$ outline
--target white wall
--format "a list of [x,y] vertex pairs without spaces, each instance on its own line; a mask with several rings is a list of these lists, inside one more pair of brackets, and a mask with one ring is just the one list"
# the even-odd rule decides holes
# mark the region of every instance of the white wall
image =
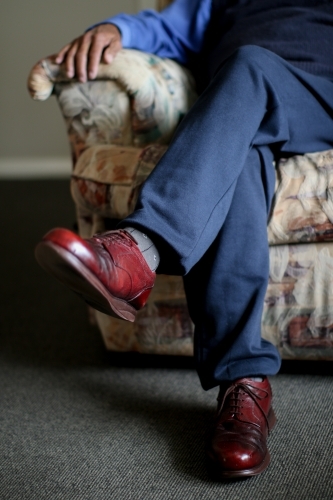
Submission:
[[54,163],[58,158],[68,162],[69,149],[64,124],[55,100],[52,96],[48,101],[42,102],[32,101],[26,89],[26,80],[31,67],[41,58],[55,52],[72,39],[79,35],[90,25],[119,12],[133,13],[144,8],[154,8],[156,0],[28,0],[1,0],[0,15],[0,54],[1,68],[0,89],[0,174],[9,167],[15,170],[15,164],[21,163],[23,169],[29,169],[36,163],[49,160]]

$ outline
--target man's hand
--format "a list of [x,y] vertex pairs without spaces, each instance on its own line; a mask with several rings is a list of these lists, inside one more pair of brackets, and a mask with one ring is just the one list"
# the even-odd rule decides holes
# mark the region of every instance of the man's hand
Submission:
[[85,33],[68,44],[60,50],[56,56],[55,61],[58,64],[65,63],[67,76],[70,78],[76,77],[80,82],[84,82],[88,79],[94,79],[97,74],[98,66],[101,61],[107,64],[111,63],[116,55],[122,47],[121,40],[121,35],[117,27],[111,24],[102,24]]

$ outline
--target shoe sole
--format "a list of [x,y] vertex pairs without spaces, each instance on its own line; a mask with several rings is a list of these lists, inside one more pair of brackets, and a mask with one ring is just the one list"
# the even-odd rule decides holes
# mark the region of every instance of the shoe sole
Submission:
[[90,306],[107,315],[133,322],[136,316],[137,310],[127,302],[112,295],[101,282],[75,255],[63,248],[51,242],[42,241],[35,247],[35,256],[37,261],[43,269],[68,287],[87,302]]
[[[220,463],[208,452],[207,451],[207,456],[213,479],[217,480],[221,480],[236,479],[245,478],[258,475],[265,471],[269,465],[271,460],[268,449],[263,461],[258,465],[250,469],[238,470],[223,470]],[[268,415],[268,420],[270,431],[274,428],[277,420],[273,409],[271,409]]]

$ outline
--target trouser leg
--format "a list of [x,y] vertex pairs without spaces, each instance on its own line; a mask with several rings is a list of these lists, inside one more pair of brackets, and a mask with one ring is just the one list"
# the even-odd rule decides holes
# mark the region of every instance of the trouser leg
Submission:
[[[226,271],[218,281],[220,291],[231,286],[226,273],[237,273],[234,262],[225,256],[232,240],[243,253],[243,262],[246,257],[250,238],[267,245],[266,227],[267,217],[267,204],[258,204],[257,224],[251,224],[251,232],[240,230],[236,241],[232,239],[232,229],[222,238],[223,231],[230,224],[227,220],[231,206],[237,206],[233,213],[241,215],[245,209],[243,195],[236,194],[241,185],[241,175],[245,169],[268,168],[268,150],[272,155],[310,152],[333,147],[333,82],[307,74],[293,67],[274,54],[258,47],[249,46],[239,49],[223,64],[206,90],[181,124],[168,150],[144,185],[135,211],[122,224],[141,227],[157,241],[163,262],[158,271],[169,274],[187,274],[210,253],[214,263],[206,268],[209,275]],[[245,351],[255,358],[265,358],[266,373],[276,370],[276,357],[265,354],[266,343],[261,342],[257,318],[261,309],[268,276],[267,261],[265,267],[265,280],[260,269],[260,252],[247,265],[247,286],[242,288],[242,300],[212,302],[217,289],[215,275],[207,277],[205,306],[209,314],[201,318],[207,332],[207,324],[218,325],[221,317],[234,319],[223,331],[229,342],[222,339],[215,325],[207,337],[217,336],[223,359],[228,361],[229,373],[213,362],[214,341],[210,340],[197,350],[205,387],[235,375],[234,364],[252,369],[247,375],[253,374],[253,362],[250,367],[245,360],[249,356],[239,355],[237,345],[243,344]],[[189,307],[197,325],[195,290],[201,298],[200,283],[192,281],[192,292],[188,295]],[[250,177],[246,174],[249,192],[259,189],[263,179],[256,175]],[[208,365],[208,358],[212,364],[212,371],[206,378],[203,372]],[[229,357],[224,353],[229,344]],[[197,331],[203,336],[202,325]],[[237,280],[241,280],[241,270],[237,275]],[[238,329],[242,323],[244,334]]]
[[207,390],[223,381],[258,375],[275,375],[280,367],[280,358],[274,346],[260,337],[263,302],[267,286],[269,266],[269,255],[267,237],[267,216],[275,185],[275,173],[272,167],[273,155],[268,147],[251,148],[244,168],[236,182],[233,198],[224,224],[213,243],[205,254],[193,268],[184,277],[184,284],[190,313],[195,325],[194,345],[197,368],[202,386]]

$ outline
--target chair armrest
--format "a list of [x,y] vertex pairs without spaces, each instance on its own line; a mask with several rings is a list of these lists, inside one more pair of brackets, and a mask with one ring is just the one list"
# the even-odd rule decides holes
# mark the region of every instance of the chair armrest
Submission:
[[[90,120],[94,128],[93,137],[87,147],[97,144],[110,144],[115,134],[110,132],[110,122],[114,121],[115,112],[119,114],[120,107],[122,115],[119,121],[124,122],[129,119],[132,132],[131,142],[125,141],[125,145],[142,146],[152,143],[168,144],[179,122],[195,101],[197,97],[194,80],[189,70],[169,59],[163,59],[154,55],[124,48],[117,55],[111,65],[99,64],[96,80],[83,84],[67,77],[64,65],[56,65],[53,56],[40,61],[32,68],[28,80],[28,87],[31,97],[36,100],[45,100],[52,94],[56,94],[70,133],[72,119],[76,120],[76,130],[84,128],[88,136],[87,113],[91,115],[93,108],[106,118],[98,124]],[[124,105],[118,105],[111,111],[114,118],[110,119],[110,111],[121,92],[127,95],[129,100],[129,109]],[[108,126],[108,134],[104,128]]]
[[54,90],[54,86],[56,82],[68,82],[73,80],[68,78],[65,72],[65,65],[59,65],[54,62],[55,56],[50,56],[37,62],[32,68],[28,76],[27,85],[28,90],[33,100],[44,101],[50,97]]

